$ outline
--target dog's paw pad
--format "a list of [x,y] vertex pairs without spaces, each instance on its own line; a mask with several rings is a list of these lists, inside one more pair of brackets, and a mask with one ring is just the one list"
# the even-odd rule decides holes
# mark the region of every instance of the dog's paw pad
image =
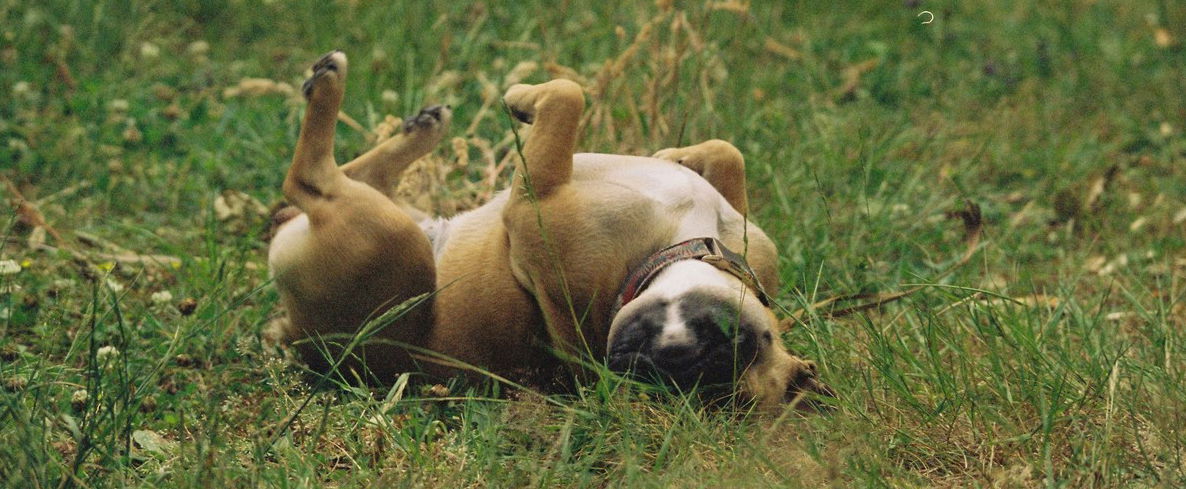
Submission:
[[534,117],[530,112],[523,111],[512,107],[510,110],[511,113],[514,118],[519,121],[526,124],[532,124]]

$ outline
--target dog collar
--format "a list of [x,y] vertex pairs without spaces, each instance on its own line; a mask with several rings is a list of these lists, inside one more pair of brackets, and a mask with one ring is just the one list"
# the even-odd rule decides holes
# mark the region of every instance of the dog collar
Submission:
[[717,239],[709,237],[701,237],[688,240],[663,249],[651,255],[629,275],[617,297],[611,318],[615,316],[620,309],[640,295],[661,270],[678,261],[687,260],[700,260],[740,279],[746,287],[753,291],[762,304],[769,307],[771,303],[769,297],[761,286],[755,273],[745,260],[743,256],[732,251]]

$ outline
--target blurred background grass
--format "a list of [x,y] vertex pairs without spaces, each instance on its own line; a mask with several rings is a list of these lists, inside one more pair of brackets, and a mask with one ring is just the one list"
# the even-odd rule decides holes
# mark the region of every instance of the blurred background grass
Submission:
[[[1185,6],[1166,1],[822,2],[272,2],[8,1],[0,1],[0,174],[7,182],[3,257],[20,270],[0,275],[0,478],[10,487],[275,485],[520,486],[785,486],[1176,487],[1183,484],[1183,319],[1186,123]],[[476,205],[506,181],[513,150],[497,98],[509,83],[569,76],[588,88],[583,150],[638,154],[715,137],[733,141],[747,157],[753,216],[781,246],[784,284],[777,299],[792,311],[828,296],[933,285],[899,303],[841,319],[812,311],[783,337],[798,353],[820,361],[824,376],[843,396],[827,416],[743,417],[601,382],[555,404],[527,394],[488,400],[486,391],[310,392],[294,369],[258,338],[276,308],[266,280],[263,207],[277,199],[303,106],[295,92],[311,62],[328,49],[345,49],[352,62],[344,113],[356,123],[340,125],[337,153],[342,160],[367,149],[398,116],[435,102],[455,106],[453,138],[429,159],[405,190],[422,204],[448,214]],[[950,215],[974,201],[984,213],[985,239],[972,263],[945,277],[939,273],[961,253],[961,227]],[[275,431],[311,396],[312,402],[286,431]]]

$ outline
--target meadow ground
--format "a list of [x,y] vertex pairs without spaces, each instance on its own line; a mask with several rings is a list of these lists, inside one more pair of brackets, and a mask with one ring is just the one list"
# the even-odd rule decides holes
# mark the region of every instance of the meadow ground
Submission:
[[[215,1],[0,0],[0,236],[0,483],[9,487],[354,487],[375,484],[403,487],[1177,487],[1186,486],[1186,231],[1186,6],[1176,1],[941,2],[924,0],[864,2],[509,2]],[[259,339],[277,308],[265,271],[264,205],[276,202],[304,104],[295,90],[318,55],[337,47],[353,60],[337,150],[340,161],[365,149],[399,117],[430,103],[452,103],[456,111],[452,134],[406,188],[420,204],[449,214],[474,205],[506,182],[515,151],[497,96],[513,81],[571,77],[587,87],[584,150],[639,154],[713,137],[731,140],[747,155],[753,216],[780,245],[783,283],[776,300],[801,319],[782,336],[788,347],[819,362],[823,378],[841,394],[830,414],[766,416],[716,410],[605,378],[568,397],[481,388],[312,389],[297,369]],[[846,305],[807,307],[830,296],[895,293],[920,286],[917,292],[878,308],[833,315]],[[969,262],[958,263],[967,243],[959,217],[969,201],[980,207],[983,229]]]

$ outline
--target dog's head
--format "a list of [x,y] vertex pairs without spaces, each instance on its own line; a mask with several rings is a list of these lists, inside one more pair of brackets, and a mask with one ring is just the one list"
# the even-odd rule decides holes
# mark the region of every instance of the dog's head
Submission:
[[[779,337],[778,322],[763,292],[744,262],[734,257],[726,267],[697,255],[655,259],[656,269],[636,273],[642,283],[634,284],[628,281],[610,329],[608,340],[609,366],[615,370],[674,384],[681,389],[728,390],[766,409],[792,400],[797,403],[806,394],[832,395],[830,390],[816,379],[816,365],[788,354]],[[711,241],[709,246],[720,246]]]

